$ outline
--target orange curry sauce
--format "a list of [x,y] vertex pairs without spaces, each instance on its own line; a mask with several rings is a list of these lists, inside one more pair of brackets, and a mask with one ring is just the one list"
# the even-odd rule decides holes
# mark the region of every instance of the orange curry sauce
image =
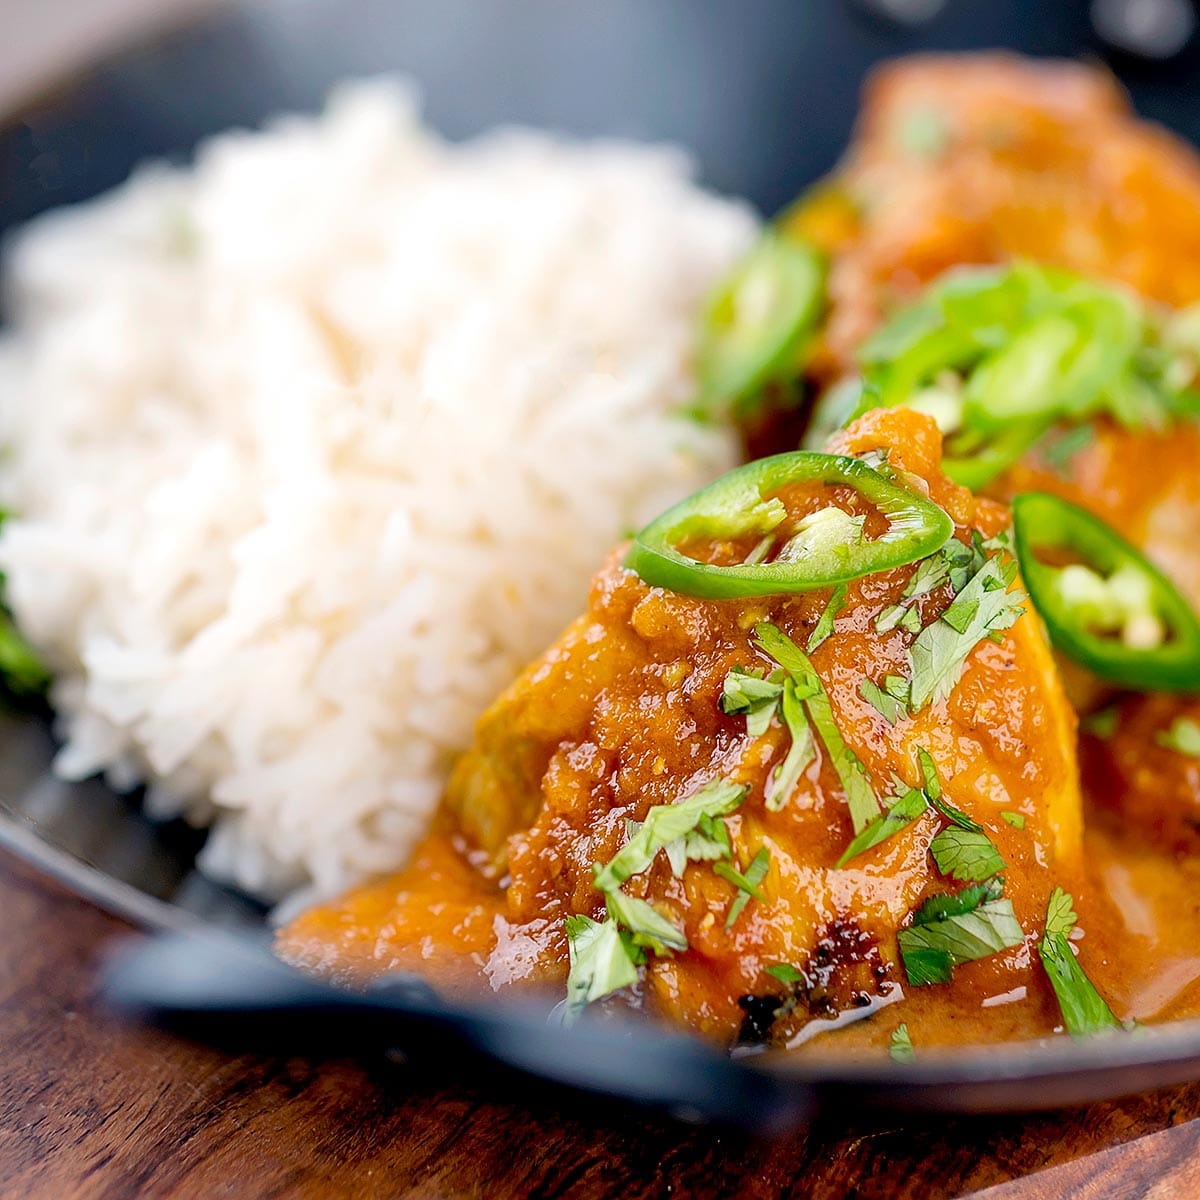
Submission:
[[[280,953],[306,968],[354,983],[401,968],[427,973],[449,991],[540,985],[561,996],[567,968],[564,916],[604,911],[591,864],[610,860],[625,840],[626,823],[718,776],[747,784],[750,797],[727,821],[741,868],[764,845],[772,855],[762,894],[725,930],[735,887],[696,861],[677,880],[662,858],[626,886],[686,929],[688,951],[650,959],[638,988],[606,1002],[643,1006],[728,1043],[740,1034],[761,995],[794,1005],[769,1031],[774,1045],[830,1044],[877,1054],[903,1020],[916,1046],[1045,1037],[1062,1024],[1036,950],[1050,891],[1059,884],[1075,897],[1078,960],[1119,1017],[1151,1022],[1200,1013],[1200,763],[1154,740],[1180,714],[1200,721],[1200,701],[1156,696],[1119,698],[1117,731],[1107,740],[1077,736],[1075,717],[1037,618],[1028,613],[996,643],[980,642],[951,696],[892,726],[859,695],[860,682],[901,668],[910,634],[874,632],[874,617],[902,591],[911,566],[852,582],[833,634],[812,655],[844,737],[884,792],[894,772],[913,783],[916,745],[933,755],[948,797],[985,827],[1006,862],[1005,889],[1026,936],[1022,945],[956,968],[950,985],[910,987],[898,958],[895,932],[926,895],[960,888],[935,872],[927,848],[940,822],[931,811],[870,852],[834,868],[853,833],[836,773],[820,752],[780,813],[766,811],[763,785],[788,748],[777,722],[759,739],[717,705],[724,676],[733,665],[769,665],[750,643],[754,622],[770,619],[803,647],[829,591],[750,601],[700,601],[650,588],[622,567],[618,551],[594,581],[587,611],[490,709],[453,778],[434,830],[405,872],[303,915],[279,935]],[[1200,300],[1200,161],[1190,147],[1137,120],[1109,77],[1077,65],[983,56],[911,59],[882,69],[869,86],[856,140],[841,169],[785,220],[829,253],[829,314],[811,369],[819,386],[854,368],[854,349],[890,308],[951,265],[1026,257],[1128,284],[1152,300],[1178,305]],[[927,419],[900,410],[868,414],[831,447],[855,455],[878,447],[954,518],[959,539],[1005,526],[1007,498],[1029,487],[1055,491],[1094,509],[1138,544],[1200,605],[1200,432],[1192,425],[1153,435],[1101,426],[1064,468],[1031,455],[992,487],[993,499],[974,499],[939,472],[940,437]],[[794,518],[852,497],[795,487],[781,497]],[[1068,671],[1072,697],[1087,710],[1111,698]],[[804,982],[790,990],[765,970],[780,961],[797,966]],[[915,116],[937,135],[915,146],[903,131]],[[946,601],[935,591],[920,602],[925,621]],[[1024,829],[1013,828],[1000,813],[1023,815]]]
[[[876,633],[875,617],[898,597],[914,568],[899,568],[852,582],[833,634],[812,653],[843,734],[875,781],[914,780],[914,746],[929,750],[952,802],[983,825],[1006,861],[1005,890],[1027,935],[1021,946],[957,967],[950,985],[912,988],[900,965],[894,934],[926,896],[960,888],[933,870],[927,848],[943,822],[933,811],[841,869],[832,867],[853,835],[840,784],[824,753],[810,766],[781,812],[767,811],[763,789],[788,748],[778,722],[757,738],[718,705],[728,669],[764,661],[750,641],[754,623],[769,619],[803,646],[828,599],[828,590],[748,601],[704,601],[652,588],[623,567],[618,553],[595,580],[587,613],[492,706],[452,781],[437,826],[405,872],[302,916],[280,935],[280,953],[306,968],[354,983],[403,968],[424,972],[450,990],[539,985],[562,990],[567,965],[563,918],[575,912],[601,917],[604,897],[592,886],[592,863],[609,861],[626,839],[626,823],[718,776],[750,786],[750,796],[727,821],[742,869],[762,845],[772,854],[762,893],[727,930],[726,919],[737,888],[697,861],[675,879],[663,856],[626,886],[685,929],[689,950],[650,958],[638,989],[613,1001],[646,1007],[728,1043],[746,1032],[757,996],[793,1007],[769,1029],[772,1044],[799,1046],[832,1031],[847,1045],[884,1045],[901,1019],[919,1044],[1028,1038],[1052,1033],[1061,1023],[1035,949],[1049,894],[1059,884],[1073,893],[1081,919],[1080,960],[1120,1016],[1149,1020],[1177,1014],[1200,1002],[1200,963],[1187,868],[1097,824],[1084,835],[1075,754],[1075,719],[1040,626],[1028,613],[999,642],[981,641],[951,695],[892,725],[858,693],[862,679],[903,672],[909,632]],[[959,537],[995,534],[1008,520],[1001,504],[974,498],[939,472],[940,437],[929,418],[899,409],[871,413],[838,438],[835,451],[858,454],[887,447],[891,465],[953,515]],[[806,484],[779,492],[792,518],[855,499],[846,490]],[[780,962],[796,965],[805,980],[788,989],[765,970]],[[937,589],[919,600],[926,621],[948,601]],[[1000,817],[1003,811],[1025,817],[1019,830]]]

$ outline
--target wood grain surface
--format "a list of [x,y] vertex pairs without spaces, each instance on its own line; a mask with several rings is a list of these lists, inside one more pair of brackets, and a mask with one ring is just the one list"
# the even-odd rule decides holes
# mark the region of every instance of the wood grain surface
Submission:
[[598,1101],[569,1101],[552,1092],[518,1095],[472,1080],[441,1079],[380,1063],[325,1062],[230,1053],[115,1022],[95,1002],[95,967],[105,949],[131,930],[0,853],[0,913],[4,938],[0,966],[0,1196],[44,1200],[134,1197],[404,1197],[413,1200],[687,1197],[950,1198],[1003,1183],[987,1200],[1199,1196],[1200,1192],[1200,1121],[1200,1084],[1089,1108],[1031,1118],[863,1121],[850,1114],[828,1117],[804,1131],[774,1141],[677,1125]]

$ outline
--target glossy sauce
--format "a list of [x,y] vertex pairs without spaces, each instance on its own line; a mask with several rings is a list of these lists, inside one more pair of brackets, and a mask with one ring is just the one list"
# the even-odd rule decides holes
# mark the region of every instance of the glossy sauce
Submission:
[[[300,918],[281,938],[281,952],[306,967],[356,980],[407,966],[439,975],[449,986],[543,984],[561,989],[566,972],[565,915],[602,915],[603,898],[592,885],[592,863],[608,861],[626,840],[626,823],[716,777],[746,784],[750,797],[727,821],[742,870],[761,846],[772,855],[762,892],[727,929],[735,887],[699,861],[674,878],[663,856],[625,886],[685,929],[689,950],[650,958],[639,990],[616,1001],[648,1008],[724,1042],[769,1034],[773,1044],[805,1044],[833,1029],[849,1043],[887,1036],[896,1023],[855,1017],[896,1012],[929,1042],[1046,1034],[1055,1028],[1055,1009],[1036,956],[1036,940],[1053,886],[1082,886],[1080,803],[1073,754],[1074,720],[1040,627],[1026,614],[997,642],[978,643],[954,692],[891,726],[858,692],[863,679],[904,672],[909,632],[876,633],[875,618],[900,595],[914,568],[901,567],[852,582],[834,632],[812,655],[842,733],[879,788],[895,775],[916,782],[915,746],[927,748],[953,801],[983,824],[1007,863],[1005,890],[1028,937],[1017,947],[956,968],[953,986],[910,989],[897,957],[895,932],[925,896],[959,888],[933,873],[927,847],[943,821],[931,810],[878,847],[838,869],[833,866],[853,835],[840,783],[823,747],[780,812],[767,810],[763,789],[789,742],[778,721],[757,739],[718,706],[721,686],[731,666],[763,661],[750,640],[755,622],[769,619],[803,646],[826,604],[829,590],[748,601],[703,601],[649,587],[621,565],[618,554],[596,579],[588,611],[486,714],[451,783],[438,828],[406,873]],[[956,487],[937,470],[940,439],[930,419],[904,409],[871,413],[840,437],[837,450],[859,454],[887,446],[891,465],[953,515],[960,538],[1002,530],[1006,510]],[[844,490],[804,484],[778,493],[794,519],[840,498]],[[795,965],[804,979],[792,992],[766,971],[777,962]],[[926,622],[949,602],[944,586],[919,599]],[[790,1009],[766,1030],[761,1017],[787,1000]],[[1020,831],[999,817],[1005,811],[1025,817]]]
[[[787,748],[778,728],[752,744],[741,721],[718,711],[719,683],[731,665],[758,662],[748,636],[755,620],[770,618],[803,645],[828,593],[720,607],[650,590],[621,570],[617,555],[596,579],[588,610],[481,720],[475,745],[458,769],[435,830],[405,872],[300,917],[280,938],[281,953],[308,968],[357,982],[400,968],[427,972],[449,990],[540,987],[560,996],[567,969],[562,917],[571,912],[601,913],[590,866],[615,854],[631,820],[718,772],[749,783],[752,796],[728,822],[742,865],[760,844],[773,851],[763,902],[752,901],[729,933],[723,927],[734,889],[699,863],[675,880],[660,862],[637,886],[687,929],[689,951],[651,960],[640,988],[613,1001],[651,1009],[728,1043],[778,1005],[786,990],[764,971],[773,961],[797,964],[806,978],[792,1013],[768,1031],[775,1044],[877,1054],[903,1020],[916,1046],[1035,1039],[1060,1030],[1060,1016],[1035,951],[1051,887],[1070,890],[1080,919],[1074,938],[1081,964],[1119,1017],[1149,1023],[1200,1014],[1200,762],[1155,741],[1179,715],[1200,721],[1200,701],[1157,696],[1116,698],[1119,718],[1111,738],[1080,740],[1084,802],[1077,788],[1075,719],[1036,620],[1025,616],[999,644],[980,643],[951,698],[892,728],[858,694],[858,683],[900,666],[904,636],[875,634],[873,617],[903,589],[905,569],[854,582],[834,636],[812,655],[844,735],[878,782],[896,771],[912,780],[912,746],[925,745],[936,759],[948,796],[984,824],[1007,862],[1006,890],[1027,937],[1020,947],[956,968],[951,985],[910,988],[896,956],[895,931],[922,896],[958,887],[932,875],[927,848],[938,823],[931,812],[841,871],[830,867],[852,835],[836,777],[822,754],[805,774],[793,803],[777,815],[764,811],[761,785]],[[1080,66],[980,55],[964,59],[911,59],[883,68],[870,84],[854,147],[829,184],[793,211],[787,222],[830,252],[830,313],[814,365],[821,382],[853,369],[855,348],[889,308],[950,266],[1027,257],[1131,285],[1147,297],[1179,306],[1200,299],[1200,162],[1192,148],[1137,120],[1109,77]],[[1029,487],[1051,490],[1092,508],[1140,545],[1200,605],[1200,430],[1187,424],[1162,434],[1133,434],[1104,424],[1065,467],[1033,454],[992,488],[998,501]],[[939,475],[936,432],[908,413],[872,414],[837,447],[852,454],[882,445],[966,529],[995,532],[1007,519],[1000,504],[975,500]],[[913,114],[940,123],[937,143],[914,149],[901,132]],[[1115,699],[1070,671],[1072,694],[1085,710]],[[785,498],[795,517],[831,500],[796,489]],[[1024,815],[1024,831],[999,820],[1001,810]],[[921,602],[924,620],[946,599],[934,594]]]

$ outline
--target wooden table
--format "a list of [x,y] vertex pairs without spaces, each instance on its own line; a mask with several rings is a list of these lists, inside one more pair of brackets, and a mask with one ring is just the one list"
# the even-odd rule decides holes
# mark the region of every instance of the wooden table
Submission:
[[495,1089],[427,1077],[385,1066],[225,1053],[154,1031],[122,1026],[95,1003],[95,966],[106,948],[131,930],[0,852],[0,1055],[0,1196],[37,1200],[135,1197],[405,1197],[411,1200],[638,1197],[899,1197],[930,1200],[977,1194],[996,1200],[1200,1197],[1200,1084],[1076,1111],[1040,1117],[863,1122],[849,1113],[775,1142],[677,1125],[598,1102],[570,1102],[551,1092],[509,1101]]

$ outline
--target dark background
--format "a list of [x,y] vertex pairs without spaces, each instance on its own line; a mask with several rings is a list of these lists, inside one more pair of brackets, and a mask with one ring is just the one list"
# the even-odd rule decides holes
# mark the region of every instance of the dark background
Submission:
[[[707,184],[747,196],[765,212],[773,212],[835,161],[847,138],[862,77],[874,60],[917,50],[1006,46],[1037,55],[1074,55],[1104,60],[1132,87],[1140,110],[1200,140],[1200,37],[1165,58],[1114,49],[1097,31],[1096,11],[1106,0],[800,0],[259,0],[131,52],[72,82],[67,90],[25,112],[0,135],[0,231],[49,205],[83,198],[118,182],[142,157],[185,154],[199,137],[229,125],[253,123],[280,109],[316,107],[329,84],[346,75],[401,70],[415,75],[425,90],[429,120],[450,137],[461,137],[500,122],[526,122],[581,134],[603,133],[681,142],[697,154]],[[1137,0],[1107,0],[1108,11],[1138,10]],[[1183,0],[1148,0],[1154,6],[1195,11]]]

